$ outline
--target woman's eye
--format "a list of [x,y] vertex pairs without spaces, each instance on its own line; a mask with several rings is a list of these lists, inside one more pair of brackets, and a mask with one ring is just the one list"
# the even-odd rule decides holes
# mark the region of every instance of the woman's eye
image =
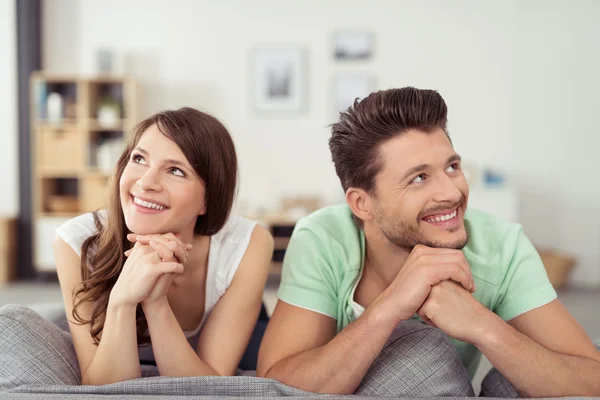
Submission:
[[132,154],[132,161],[139,164],[145,165],[145,161],[143,157],[144,156],[142,156],[138,154],[134,154],[133,156]]
[[184,177],[185,177],[185,174],[178,168],[173,168],[169,171],[174,175]]
[[420,174],[413,179],[412,183],[420,183],[424,181],[425,179],[425,174]]

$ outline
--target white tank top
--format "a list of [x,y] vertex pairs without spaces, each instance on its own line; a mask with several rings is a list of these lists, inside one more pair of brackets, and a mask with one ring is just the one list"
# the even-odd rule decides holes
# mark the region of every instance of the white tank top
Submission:
[[[219,300],[225,293],[231,283],[243,256],[247,249],[256,222],[237,216],[231,216],[220,231],[211,236],[206,279],[205,309],[201,324],[193,331],[183,331],[192,348],[196,349],[201,329],[212,310]],[[57,228],[56,233],[62,239],[81,257],[81,249],[84,241],[97,232],[92,213],[86,213],[69,220]],[[154,358],[151,346],[139,347],[140,360],[153,362]],[[107,210],[102,210],[97,213],[100,221],[105,227],[107,224]]]

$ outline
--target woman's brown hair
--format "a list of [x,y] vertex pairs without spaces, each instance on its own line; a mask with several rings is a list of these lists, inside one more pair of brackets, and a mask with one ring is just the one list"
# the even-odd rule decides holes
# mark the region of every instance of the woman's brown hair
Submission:
[[[100,341],[111,291],[119,276],[125,262],[124,252],[133,246],[125,237],[129,232],[125,222],[120,197],[119,181],[134,149],[145,131],[155,124],[162,133],[177,144],[206,187],[205,201],[207,213],[197,218],[194,230],[195,235],[212,235],[219,231],[228,219],[233,204],[237,183],[237,159],[233,140],[224,126],[215,118],[203,112],[190,108],[182,108],[178,110],[160,112],[140,122],[135,128],[126,148],[118,160],[108,195],[108,219],[106,227],[99,221],[98,213],[94,211],[94,219],[98,232],[83,243],[81,254],[82,281],[73,292],[73,317],[80,324],[90,324],[90,332],[96,344]],[[138,344],[150,343],[147,321],[139,304],[136,314]],[[89,320],[82,317],[78,309],[84,302],[91,302],[94,310]]]

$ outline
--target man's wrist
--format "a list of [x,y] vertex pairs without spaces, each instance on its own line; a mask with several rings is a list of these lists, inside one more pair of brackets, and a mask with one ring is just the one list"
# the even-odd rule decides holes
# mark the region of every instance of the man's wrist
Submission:
[[388,329],[393,330],[398,324],[404,320],[404,319],[398,317],[390,308],[390,304],[384,300],[382,301],[377,301],[373,304],[369,308],[365,310],[363,317],[368,320],[369,325],[377,329]]
[[498,316],[487,309],[480,319],[478,319],[477,326],[472,330],[473,334],[471,340],[467,340],[480,350],[487,347],[496,347],[506,327],[506,323]]

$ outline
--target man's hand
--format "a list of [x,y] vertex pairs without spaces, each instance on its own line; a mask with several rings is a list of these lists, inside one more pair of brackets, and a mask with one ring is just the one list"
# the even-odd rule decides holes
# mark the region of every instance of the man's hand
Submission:
[[458,283],[468,291],[475,291],[475,286],[469,266],[461,250],[432,248],[421,245],[416,245],[402,268],[392,283],[378,298],[371,307],[382,307],[386,310],[383,314],[394,316],[396,324],[404,320],[410,319],[422,306],[427,299],[433,287],[444,281],[451,280]]
[[430,325],[438,328],[448,335],[458,340],[471,343],[481,336],[481,328],[485,326],[487,319],[492,315],[490,310],[486,308],[468,291],[453,281],[443,281],[432,288],[428,298],[417,313],[421,319]]

